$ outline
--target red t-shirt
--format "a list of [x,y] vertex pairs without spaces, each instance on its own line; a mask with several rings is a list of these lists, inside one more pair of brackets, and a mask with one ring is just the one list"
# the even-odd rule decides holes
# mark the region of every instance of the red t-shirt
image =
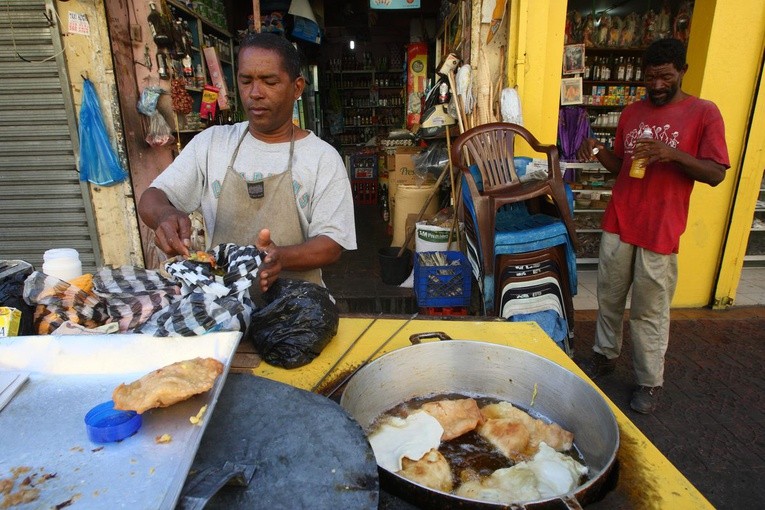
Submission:
[[635,141],[646,125],[652,129],[654,138],[697,158],[711,160],[726,167],[730,166],[724,134],[724,123],[718,108],[710,101],[691,96],[681,101],[657,107],[647,100],[640,101],[626,107],[621,114],[616,133],[614,151],[617,157],[622,158],[622,165],[612,192],[612,198],[604,212],[603,230],[619,235],[622,241],[662,254],[678,253],[680,237],[686,227],[690,197],[695,181],[689,177],[674,162],[658,162],[647,166],[644,179],[630,178],[629,173]]

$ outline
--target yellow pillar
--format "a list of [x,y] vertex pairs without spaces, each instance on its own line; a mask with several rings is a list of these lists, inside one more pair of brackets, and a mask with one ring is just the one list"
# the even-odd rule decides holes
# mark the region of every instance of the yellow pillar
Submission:
[[560,93],[560,84],[566,8],[568,3],[563,0],[513,0],[510,4],[510,23],[508,33],[508,70],[507,74],[509,86],[517,86],[522,108],[524,124],[536,137],[541,143],[556,144],[557,136],[558,108]]
[[734,3],[711,0],[697,1],[694,7],[688,53],[689,70],[684,78],[684,91],[714,102],[720,109],[725,123],[727,143],[731,165],[724,182],[714,188],[697,183],[692,196],[687,230],[681,240],[679,257],[680,275],[673,306],[684,307],[707,306],[711,299],[717,308],[730,304],[739,280],[757,192],[765,163],[763,156],[765,141],[765,102],[761,96],[758,103],[754,102],[765,45],[765,3],[760,0],[742,0]]
[[[716,281],[712,281],[708,288],[695,289],[713,297],[713,306],[723,308],[733,303],[740,275],[765,161],[765,93],[761,88],[756,97],[757,81],[765,79],[761,63],[765,52],[765,4],[758,0],[743,0],[734,5],[707,0],[694,8],[689,62],[690,68],[685,80],[686,90],[712,100],[720,107],[726,126],[726,135],[731,163],[726,180],[716,189],[700,186],[694,193],[691,204],[691,216],[699,221],[690,226],[681,246],[681,255],[689,258],[693,253],[683,255],[683,250],[694,251],[694,246],[705,234],[702,229],[711,224],[716,228],[722,222],[722,241],[719,249],[704,255],[700,261],[680,260],[691,267],[690,272],[700,272],[707,281],[710,270],[718,270]],[[685,285],[690,293],[695,285]],[[727,200],[719,200],[722,194]]]

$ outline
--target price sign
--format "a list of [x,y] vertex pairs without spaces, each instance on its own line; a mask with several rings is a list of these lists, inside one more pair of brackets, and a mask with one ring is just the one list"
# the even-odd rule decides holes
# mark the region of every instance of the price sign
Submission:
[[70,11],[68,18],[68,32],[71,34],[77,34],[89,36],[90,34],[90,30],[88,18],[85,14],[76,13]]

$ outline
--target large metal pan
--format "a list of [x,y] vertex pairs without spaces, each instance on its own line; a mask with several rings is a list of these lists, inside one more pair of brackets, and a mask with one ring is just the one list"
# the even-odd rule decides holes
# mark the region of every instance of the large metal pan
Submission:
[[[573,432],[575,445],[583,456],[589,470],[589,479],[570,493],[560,497],[517,504],[512,508],[576,508],[598,499],[602,494],[602,487],[614,465],[619,443],[619,434],[616,419],[602,396],[589,384],[571,372],[544,358],[524,350],[477,341],[452,340],[418,344],[395,350],[362,367],[350,380],[339,403],[366,431],[381,414],[413,398],[452,393],[501,399],[528,409],[533,400],[532,411]],[[422,486],[379,467],[381,487],[416,504],[441,508],[461,508],[500,509],[509,506],[466,499]]]

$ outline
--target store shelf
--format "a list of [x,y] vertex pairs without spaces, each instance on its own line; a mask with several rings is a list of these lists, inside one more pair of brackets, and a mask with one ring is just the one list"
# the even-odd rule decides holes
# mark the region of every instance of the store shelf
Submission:
[[749,239],[744,258],[745,264],[753,262],[758,264],[765,260],[765,177],[763,177],[754,211],[754,216],[749,234]]
[[[342,131],[333,132],[336,137],[336,145],[343,148],[353,147],[363,144],[375,135],[381,135],[383,130],[400,126],[404,123],[405,104],[403,93],[403,70],[399,69],[331,69],[324,72],[323,87],[334,89],[339,93],[341,104],[335,104],[332,108],[325,104],[326,125],[339,127],[338,112],[342,118]],[[330,94],[324,94],[325,99]]]
[[[191,40],[189,44],[193,70],[200,69],[202,78],[205,84],[216,84],[223,83],[218,79],[211,77],[204,50],[211,47],[215,48],[223,81],[226,87],[230,110],[238,111],[238,95],[236,87],[236,74],[234,62],[234,46],[235,42],[230,32],[206,16],[207,11],[198,11],[189,9],[185,4],[176,0],[165,0],[175,20],[179,20],[187,25],[189,29]],[[200,111],[201,101],[204,88],[195,83],[188,84],[185,88],[193,100],[191,117]],[[179,132],[182,136],[182,144],[187,143],[191,137],[202,130],[195,127],[186,129],[187,119],[179,115],[178,122],[180,128]],[[194,119],[190,119],[188,125],[196,125]],[[187,76],[186,80],[195,80]],[[210,15],[217,15],[211,11]]]

